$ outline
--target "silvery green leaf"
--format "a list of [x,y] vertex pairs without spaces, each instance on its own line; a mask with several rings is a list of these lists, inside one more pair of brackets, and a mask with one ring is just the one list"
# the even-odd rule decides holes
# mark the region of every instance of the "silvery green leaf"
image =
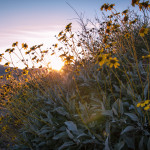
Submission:
[[103,102],[101,102],[101,106],[103,111],[105,111],[105,108]]
[[123,104],[121,100],[119,99],[120,112],[123,116],[124,111]]
[[130,105],[129,108],[129,110],[135,110],[135,106],[134,105]]
[[127,90],[127,94],[131,96],[134,96],[134,92],[131,88],[129,84],[128,85]]
[[117,110],[113,107],[112,106],[112,110],[115,115],[118,116]]
[[147,54],[148,56],[149,53],[150,52],[142,48],[143,53]]
[[122,141],[120,142],[115,145],[115,149],[113,150],[121,150],[124,146],[125,142],[124,144],[124,141]]
[[62,132],[58,134],[53,137],[54,140],[57,140],[65,136],[67,134],[64,132]]
[[71,121],[66,121],[65,124],[70,131],[78,133],[76,132],[78,132],[76,124]]
[[105,145],[104,150],[110,150],[109,145],[108,136],[105,142]]
[[56,111],[60,114],[64,116],[68,115],[67,114],[67,113],[64,109],[63,107],[58,107],[53,110]]
[[88,137],[90,136],[84,133],[82,133],[78,136],[77,135],[78,140],[80,137]]
[[142,136],[140,141],[139,144],[139,149],[142,150],[143,149],[144,137],[145,136]]
[[120,88],[116,85],[113,84],[113,88],[114,87],[116,92],[120,92]]
[[107,134],[110,135],[110,122],[108,120],[105,125],[105,129]]
[[95,144],[93,143],[99,144],[99,142],[95,139],[87,139],[89,140],[85,140],[84,139],[83,144]]
[[148,88],[150,85],[147,83],[144,89],[144,97],[145,101],[147,98],[147,94],[149,89]]
[[113,113],[112,110],[106,110],[101,113],[104,115],[105,115],[113,117]]
[[150,150],[150,136],[147,143],[147,149]]
[[70,141],[68,142],[66,142],[58,148],[58,150],[62,150],[68,147],[69,149],[69,145],[70,146],[74,145],[74,142]]
[[126,113],[124,114],[128,116],[132,119],[131,120],[139,122],[139,119],[138,118],[135,114],[131,113]]
[[147,130],[143,130],[145,135],[148,136],[150,136],[150,134]]
[[67,129],[66,130],[66,131],[70,139],[73,139],[74,137],[72,133]]
[[139,61],[139,62],[138,66],[141,73],[141,74],[145,74],[146,73],[143,67],[142,62],[143,61]]
[[44,130],[40,131],[38,135],[43,135],[50,132],[50,130],[48,130],[44,129],[46,130],[42,129]]
[[128,137],[124,134],[123,138],[128,147],[132,149],[135,149],[134,143],[134,139],[129,137]]
[[133,130],[136,129],[134,126],[128,126],[120,133],[123,134],[125,133]]
[[39,147],[47,144],[45,143],[47,142],[42,142],[40,143],[39,143],[38,147],[39,145]]

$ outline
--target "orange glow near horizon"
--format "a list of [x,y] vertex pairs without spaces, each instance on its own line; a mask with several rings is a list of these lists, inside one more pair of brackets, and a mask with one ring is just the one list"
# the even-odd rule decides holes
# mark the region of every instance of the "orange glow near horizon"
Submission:
[[64,62],[62,61],[60,57],[56,56],[51,56],[51,60],[50,67],[51,68],[54,70],[60,71],[63,66],[64,66]]

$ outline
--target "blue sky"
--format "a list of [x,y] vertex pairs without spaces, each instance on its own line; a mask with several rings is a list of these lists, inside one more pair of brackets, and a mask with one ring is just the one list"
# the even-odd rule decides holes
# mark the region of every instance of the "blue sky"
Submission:
[[100,6],[105,3],[115,3],[118,10],[123,10],[127,8],[131,4],[131,0],[76,0],[0,0],[0,50],[11,47],[12,43],[17,41],[21,43],[26,41],[29,45],[36,44],[44,43],[50,47],[55,40],[54,35],[58,34],[68,23],[73,22],[74,29],[77,29],[78,26],[74,18],[78,18],[75,13],[68,5],[67,2],[75,8],[80,15],[81,11],[85,16],[85,18],[92,18],[97,13],[100,17]]

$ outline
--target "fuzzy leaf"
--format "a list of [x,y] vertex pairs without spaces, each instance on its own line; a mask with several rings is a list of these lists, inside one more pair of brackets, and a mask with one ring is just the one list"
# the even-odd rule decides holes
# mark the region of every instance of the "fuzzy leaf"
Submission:
[[134,92],[131,88],[129,84],[128,85],[127,90],[127,94],[132,97],[133,95],[134,97]]
[[123,138],[129,148],[134,149],[135,149],[134,144],[134,139],[126,136],[124,134]]
[[144,98],[147,99],[147,96],[149,84],[147,83],[144,89]]
[[74,137],[72,133],[67,129],[66,130],[66,131],[70,139],[73,139]]
[[101,102],[101,106],[103,111],[105,111],[105,108],[103,102]]
[[94,143],[99,144],[99,142],[95,139],[87,139],[89,140],[85,140],[84,139],[83,144],[96,144]]
[[39,145],[39,147],[47,144],[45,143],[47,142],[42,141],[44,142],[39,143],[38,147]]
[[58,134],[53,137],[54,140],[57,140],[62,138],[67,134],[64,132],[62,132]]
[[109,145],[108,136],[105,142],[105,146],[104,150],[110,150]]
[[119,98],[119,104],[120,112],[123,116],[124,111],[123,104],[121,100]]
[[43,135],[50,132],[50,130],[48,130],[44,129],[40,131],[38,135]]
[[131,131],[135,129],[136,128],[132,126],[128,126],[120,133],[123,134],[126,132],[127,132]]
[[115,145],[115,150],[121,150],[124,146],[125,142],[124,144],[124,141],[122,141],[118,143]]
[[142,136],[140,141],[139,144],[139,149],[143,149],[144,136]]
[[112,110],[115,115],[118,116],[117,110],[113,107],[112,106]]
[[71,121],[66,121],[65,124],[70,131],[77,133],[78,132],[76,124],[75,124]]
[[101,113],[104,115],[113,117],[113,114],[112,110],[106,110]]
[[138,118],[135,114],[131,113],[126,113],[124,114],[128,116],[132,119],[131,120],[139,122],[139,119]]
[[113,87],[114,87],[116,92],[120,92],[120,88],[116,85],[113,85]]
[[63,107],[57,107],[57,109],[56,107],[54,111],[56,111],[60,114],[64,116],[68,115],[67,114],[67,113],[64,109]]
[[66,142],[58,148],[58,150],[62,150],[68,147],[68,149],[70,145],[71,146],[75,144],[71,141],[70,142]]
[[77,139],[81,138],[82,137],[88,137],[90,136],[84,133],[81,133],[78,137],[77,135]]
[[147,143],[147,149],[150,150],[150,136]]
[[141,74],[145,74],[146,73],[143,67],[142,61],[139,61],[139,62],[138,66],[141,73]]

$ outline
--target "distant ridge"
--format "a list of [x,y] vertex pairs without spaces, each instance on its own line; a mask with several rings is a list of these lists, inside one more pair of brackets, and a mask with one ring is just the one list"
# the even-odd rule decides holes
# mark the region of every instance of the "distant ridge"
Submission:
[[[5,67],[2,65],[0,65],[0,76],[5,75],[6,74],[5,69],[9,67]],[[12,68],[12,67],[11,66],[11,68]]]

